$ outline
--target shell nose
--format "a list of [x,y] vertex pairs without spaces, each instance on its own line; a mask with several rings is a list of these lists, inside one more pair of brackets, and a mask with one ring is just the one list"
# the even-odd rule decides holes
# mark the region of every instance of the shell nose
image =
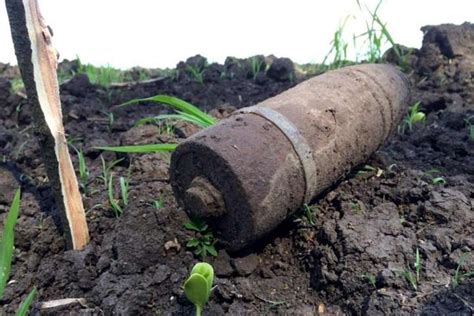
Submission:
[[184,200],[186,209],[192,217],[212,219],[220,217],[226,213],[224,200],[220,191],[213,186],[208,180],[202,177],[195,177],[185,193]]

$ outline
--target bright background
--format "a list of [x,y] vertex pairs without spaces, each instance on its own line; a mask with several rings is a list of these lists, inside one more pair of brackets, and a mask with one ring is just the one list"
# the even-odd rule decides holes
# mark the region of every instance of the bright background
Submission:
[[[226,56],[247,57],[257,54],[273,54],[279,57],[289,57],[298,63],[321,62],[328,50],[334,32],[347,15],[355,15],[358,20],[350,19],[347,30],[348,40],[354,34],[364,32],[364,18],[355,0],[270,0],[175,0],[167,1],[145,0],[38,0],[47,23],[52,26],[54,33],[54,44],[62,58],[74,59],[77,54],[82,61],[100,65],[110,64],[115,67],[126,68],[138,65],[151,68],[174,67],[178,62],[199,53],[212,61],[223,62]],[[420,47],[422,38],[421,26],[445,23],[461,23],[474,20],[474,0],[385,0],[379,11],[380,18],[387,23],[387,27],[396,42],[412,47]],[[0,6],[0,61],[16,64],[5,7],[3,2]],[[378,0],[360,0],[361,4],[374,8]]]

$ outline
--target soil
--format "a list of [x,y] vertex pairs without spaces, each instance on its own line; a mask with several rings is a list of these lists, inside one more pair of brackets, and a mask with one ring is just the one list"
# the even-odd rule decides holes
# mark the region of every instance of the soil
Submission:
[[[314,225],[299,213],[280,226],[273,235],[244,253],[230,254],[219,248],[219,256],[205,258],[214,266],[217,277],[210,301],[203,310],[206,315],[267,315],[278,314],[309,315],[376,314],[471,315],[474,310],[474,279],[465,274],[474,272],[474,139],[470,138],[466,121],[474,121],[474,24],[430,26],[423,28],[425,34],[422,49],[411,49],[407,60],[398,60],[392,50],[386,54],[387,61],[403,65],[413,84],[414,102],[419,100],[428,120],[394,136],[366,162],[380,172],[359,169],[313,201],[315,212]],[[106,162],[124,157],[113,169],[114,178],[130,175],[130,198],[122,216],[117,218],[110,208],[104,184],[99,177],[102,171],[100,155],[93,147],[103,145],[179,142],[198,129],[180,122],[171,134],[151,125],[133,127],[136,119],[169,111],[164,106],[147,104],[120,108],[115,106],[132,98],[164,94],[180,97],[222,119],[236,108],[252,105],[291,87],[310,76],[295,70],[289,59],[255,57],[271,66],[253,75],[249,60],[229,58],[224,65],[206,63],[204,57],[196,56],[178,64],[174,74],[146,82],[104,88],[91,84],[85,76],[79,75],[60,85],[64,120],[70,144],[84,149],[90,176],[83,194],[92,242],[82,251],[66,251],[51,192],[40,156],[41,150],[35,142],[30,108],[22,93],[11,93],[10,84],[19,75],[16,67],[0,64],[0,213],[3,220],[16,187],[22,187],[21,213],[16,227],[14,260],[9,284],[1,301],[1,314],[11,314],[32,287],[39,289],[31,314],[54,315],[192,315],[193,307],[183,295],[182,285],[191,267],[199,260],[185,245],[194,234],[183,227],[188,218],[176,205],[168,179],[169,154],[121,155],[102,153]],[[41,311],[41,302],[65,298],[84,298],[85,302]],[[188,73],[189,66],[204,69],[202,84]],[[421,266],[417,282],[415,264],[418,250]],[[155,209],[151,202],[161,198],[164,206]],[[61,67],[74,68],[74,62],[64,62]],[[406,276],[409,270],[413,278],[413,283]]]

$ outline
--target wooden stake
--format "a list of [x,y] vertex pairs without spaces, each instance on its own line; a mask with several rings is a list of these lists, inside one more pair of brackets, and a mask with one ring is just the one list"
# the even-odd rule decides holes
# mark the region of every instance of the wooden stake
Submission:
[[82,201],[75,172],[70,158],[64,131],[57,75],[57,54],[51,43],[52,31],[45,23],[40,13],[37,0],[5,0],[16,54],[18,63],[32,109],[36,135],[39,142],[43,158],[51,185],[54,191],[57,205],[62,215],[63,228],[66,236],[66,243],[68,247],[78,250],[83,248],[89,241],[89,234]]

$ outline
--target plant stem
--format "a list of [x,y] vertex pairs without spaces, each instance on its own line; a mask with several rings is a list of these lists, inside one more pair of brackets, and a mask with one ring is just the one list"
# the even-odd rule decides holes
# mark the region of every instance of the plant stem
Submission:
[[198,305],[194,305],[196,306],[196,311],[195,316],[201,316],[202,311],[202,307]]

